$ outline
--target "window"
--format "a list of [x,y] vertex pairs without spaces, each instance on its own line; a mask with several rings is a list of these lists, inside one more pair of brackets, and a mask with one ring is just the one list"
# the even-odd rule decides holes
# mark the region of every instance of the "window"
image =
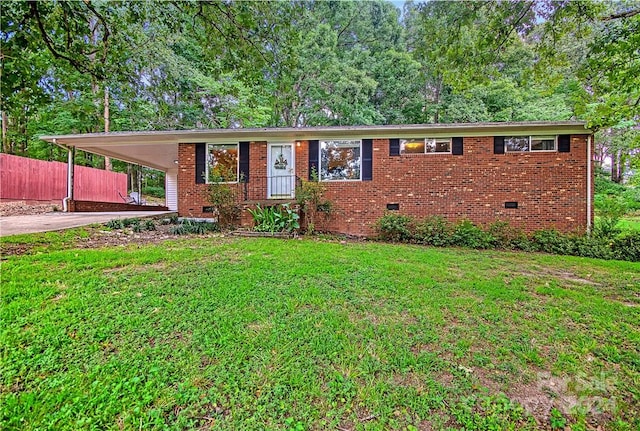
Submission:
[[540,151],[557,151],[557,143],[556,136],[515,136],[513,137],[504,137],[505,148],[507,152],[517,152]]
[[320,153],[320,180],[361,180],[361,142],[358,140],[328,140],[326,141],[320,141],[319,149]]
[[424,139],[400,139],[400,154],[420,154],[443,153],[451,153],[451,138],[428,138]]
[[236,182],[238,179],[238,144],[207,144],[207,158],[206,173],[207,183],[220,182]]
[[531,136],[531,151],[555,151],[557,147],[556,146],[556,136]]

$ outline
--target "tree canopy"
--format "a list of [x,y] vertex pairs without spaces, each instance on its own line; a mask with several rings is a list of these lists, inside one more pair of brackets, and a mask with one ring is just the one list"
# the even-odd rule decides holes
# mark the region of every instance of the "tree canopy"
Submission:
[[[634,0],[613,2],[554,0],[516,1],[407,1],[401,11],[388,1],[198,1],[186,0],[135,2],[97,0],[45,1],[6,0],[1,18],[1,96],[3,151],[43,158],[56,158],[56,152],[36,138],[39,134],[102,131],[105,126],[105,99],[109,105],[110,130],[136,130],[374,124],[582,119],[604,135],[608,148],[623,148],[628,157],[639,147],[637,130],[640,106],[640,8]],[[624,135],[624,145],[610,142]]]

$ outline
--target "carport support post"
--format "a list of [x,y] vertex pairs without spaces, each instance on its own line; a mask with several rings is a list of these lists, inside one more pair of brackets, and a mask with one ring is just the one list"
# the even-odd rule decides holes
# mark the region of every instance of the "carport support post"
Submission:
[[74,167],[75,151],[75,147],[67,147],[68,154],[67,171],[67,197],[63,200],[64,206],[64,210],[67,212],[71,212],[69,202],[74,200]]

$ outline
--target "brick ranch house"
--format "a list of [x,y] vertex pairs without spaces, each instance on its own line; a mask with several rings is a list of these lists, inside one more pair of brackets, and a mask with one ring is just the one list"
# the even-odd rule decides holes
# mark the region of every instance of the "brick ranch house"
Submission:
[[[585,231],[592,223],[593,172],[591,166],[592,133],[583,122],[565,121],[558,122],[483,123],[246,129],[231,129],[102,133],[41,137],[45,140],[68,148],[72,147],[162,170],[166,173],[166,205],[181,216],[200,218],[213,217],[206,196],[208,182],[224,182],[237,189],[238,201],[242,208],[254,208],[256,203],[269,204],[293,201],[300,179],[310,179],[312,170],[326,185],[326,196],[333,204],[332,214],[324,228],[330,231],[354,235],[372,235],[374,222],[388,211],[419,217],[439,215],[451,220],[468,219],[477,224],[487,224],[500,219],[528,231],[553,227],[563,231]],[[241,224],[251,226],[251,217],[243,210]]]

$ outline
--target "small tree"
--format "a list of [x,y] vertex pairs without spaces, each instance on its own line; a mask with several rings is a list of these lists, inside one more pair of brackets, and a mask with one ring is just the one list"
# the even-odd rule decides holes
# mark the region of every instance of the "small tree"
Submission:
[[621,231],[617,226],[619,221],[625,214],[627,210],[627,205],[622,199],[616,196],[608,195],[596,195],[594,204],[596,212],[598,216],[594,227],[593,234],[598,237],[609,239],[613,237]]
[[207,194],[207,198],[214,212],[218,219],[218,224],[221,229],[230,228],[236,224],[240,214],[240,208],[238,204],[237,197],[238,190],[235,184],[231,184],[224,182],[219,178],[215,179],[208,184]]
[[311,172],[311,180],[302,180],[301,185],[296,188],[296,201],[305,215],[304,222],[307,234],[312,234],[317,228],[320,216],[324,217],[325,221],[330,217],[333,207],[332,202],[324,198],[326,190],[326,185],[319,181],[318,174],[314,166]]

